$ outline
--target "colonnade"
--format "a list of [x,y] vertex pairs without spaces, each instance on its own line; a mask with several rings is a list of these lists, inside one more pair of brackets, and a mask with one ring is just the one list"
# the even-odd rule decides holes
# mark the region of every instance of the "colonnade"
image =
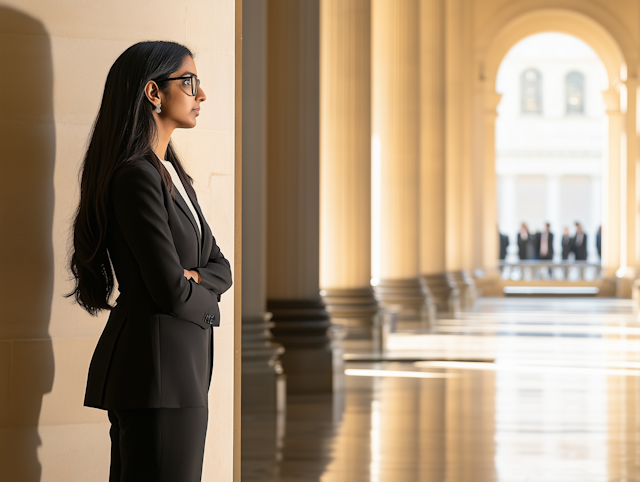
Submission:
[[[625,15],[616,14],[609,17],[602,12],[593,10],[593,2],[585,1],[581,5],[559,2],[556,9],[548,9],[532,5],[519,5],[511,11],[509,20],[499,19],[489,22],[475,34],[475,59],[479,74],[474,86],[483,102],[476,102],[484,117],[483,131],[475,134],[475,151],[484,166],[483,187],[484,225],[488,227],[495,213],[495,200],[492,196],[495,177],[495,150],[494,134],[496,110],[500,97],[495,91],[496,75],[505,54],[520,40],[543,31],[555,31],[574,36],[586,42],[597,54],[607,70],[608,90],[603,93],[607,122],[605,164],[603,171],[603,202],[602,261],[604,276],[603,292],[615,291],[618,297],[631,297],[640,246],[638,232],[637,177],[636,168],[638,152],[637,117],[638,61],[640,57],[636,41],[629,36],[627,27],[623,26],[627,21]],[[495,250],[491,245],[490,233],[485,229],[483,266],[487,266]],[[640,293],[640,284],[635,283],[636,293]]]
[[[389,2],[385,0],[272,0],[268,2],[244,1],[243,196],[243,363],[251,365],[251,374],[243,369],[244,387],[252,391],[251,376],[266,380],[282,379],[282,367],[289,392],[330,391],[341,338],[371,347],[382,315],[389,310],[404,318],[433,321],[437,312],[452,313],[460,306],[460,299],[470,301],[474,290],[460,240],[465,219],[459,199],[465,184],[459,180],[464,167],[460,151],[446,152],[447,130],[446,102],[445,0]],[[377,266],[376,279],[372,287],[372,266]],[[454,209],[445,207],[454,199]]]

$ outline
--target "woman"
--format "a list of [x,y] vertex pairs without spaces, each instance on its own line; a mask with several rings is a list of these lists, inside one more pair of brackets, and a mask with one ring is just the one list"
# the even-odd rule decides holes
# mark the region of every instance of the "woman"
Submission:
[[[84,405],[108,410],[112,446],[110,482],[149,481],[200,482],[208,413],[207,398],[213,363],[213,329],[219,322],[219,298],[232,284],[230,265],[221,253],[198,204],[191,177],[187,175],[170,141],[174,128],[193,128],[206,95],[199,85],[192,53],[184,46],[170,42],[141,42],[127,49],[114,63],[107,77],[102,102],[83,163],[80,202],[76,213],[70,267],[75,279],[75,289],[70,295],[93,316],[102,310],[112,310],[96,348],[89,369]],[[113,307],[109,302],[114,286],[114,271],[120,293]]]
[[519,249],[519,258],[522,260],[530,260],[535,259],[535,248],[534,241],[531,236],[525,223],[522,223],[520,232],[518,233],[517,240],[518,245]]

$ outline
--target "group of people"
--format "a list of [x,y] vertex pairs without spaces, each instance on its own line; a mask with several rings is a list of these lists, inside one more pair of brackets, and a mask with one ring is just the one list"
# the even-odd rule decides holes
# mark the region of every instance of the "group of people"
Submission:
[[[545,222],[545,228],[542,232],[530,233],[526,223],[522,223],[521,228],[517,236],[518,252],[520,260],[553,260],[554,256],[554,236],[550,229],[550,224]],[[587,248],[587,235],[579,222],[575,222],[576,230],[575,234],[571,236],[567,227],[563,228],[562,245],[562,260],[568,260],[570,253],[574,253],[576,261],[583,261],[587,260],[588,253]],[[507,253],[507,248],[509,245],[509,240],[508,236],[500,233],[500,259],[505,260]],[[599,228],[597,235],[596,244],[599,256],[601,256],[601,228]]]

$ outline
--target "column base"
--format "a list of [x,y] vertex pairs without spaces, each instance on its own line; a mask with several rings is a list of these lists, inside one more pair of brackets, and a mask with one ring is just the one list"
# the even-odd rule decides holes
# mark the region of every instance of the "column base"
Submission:
[[320,297],[315,299],[267,300],[267,308],[273,315],[272,319],[273,325],[271,329],[274,341],[283,345],[285,351],[281,358],[283,369],[287,377],[287,393],[330,393],[333,388],[334,348],[332,342],[332,327],[329,315]]
[[634,297],[633,288],[634,290],[634,279],[624,277],[626,278],[618,278],[616,282],[616,297],[618,298],[633,299]]
[[622,267],[616,271],[617,282],[616,285],[616,296],[619,298],[624,298],[631,299],[633,295],[633,287],[636,276],[635,269],[630,267]]
[[388,311],[396,311],[399,320],[417,320],[431,324],[435,321],[435,307],[428,289],[421,280],[420,278],[411,278],[409,279],[381,279],[378,285],[374,287],[374,291],[379,304],[383,308]]
[[482,272],[482,275],[476,275],[472,278],[476,288],[476,296],[499,297],[504,296],[503,285],[500,269],[489,269]]
[[270,322],[271,314],[267,313],[263,316],[243,317],[242,322],[242,408],[254,411],[270,411],[284,409],[285,402],[286,380],[279,357],[285,352],[282,345],[272,342],[272,336],[268,329],[274,325]]
[[333,323],[342,325],[346,329],[345,338],[347,341],[358,340],[370,341],[373,339],[376,322],[380,310],[372,288],[366,287],[364,288],[329,288],[321,291],[322,298],[326,305],[326,310],[330,315]]
[[601,280],[599,293],[595,296],[600,297],[616,297],[617,289],[617,278],[614,276],[610,276],[604,277]]
[[433,298],[433,303],[438,315],[453,315],[460,310],[460,291],[455,283],[448,277],[446,273],[439,273],[437,274],[423,275],[422,277],[425,284]]
[[631,299],[635,301],[636,305],[640,304],[640,278],[636,278],[633,282],[631,290]]
[[472,308],[477,297],[477,291],[474,282],[469,273],[465,270],[448,272],[447,275],[453,283],[457,286],[460,291],[460,304],[461,308]]

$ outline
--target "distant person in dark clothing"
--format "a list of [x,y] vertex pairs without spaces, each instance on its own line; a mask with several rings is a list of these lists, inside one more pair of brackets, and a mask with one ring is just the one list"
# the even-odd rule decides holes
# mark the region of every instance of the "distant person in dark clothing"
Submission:
[[601,260],[602,257],[602,238],[601,240],[602,234],[602,226],[600,226],[597,233],[596,238],[596,244],[598,255]]
[[552,260],[554,255],[553,240],[553,233],[550,232],[550,224],[545,222],[545,230],[536,236],[537,246],[538,259],[545,260]]
[[573,251],[575,254],[575,261],[585,261],[587,258],[587,236],[579,222],[576,222],[576,234],[573,239]]
[[531,236],[525,223],[522,223],[520,233],[519,231],[518,235],[519,258],[522,260],[528,260],[535,259],[535,241],[532,236]]
[[572,239],[570,236],[568,227],[563,227],[562,246],[562,259],[567,260],[572,249]]
[[509,245],[509,239],[507,235],[500,233],[499,234],[499,259],[501,260],[505,260],[506,258],[507,252],[507,248]]

